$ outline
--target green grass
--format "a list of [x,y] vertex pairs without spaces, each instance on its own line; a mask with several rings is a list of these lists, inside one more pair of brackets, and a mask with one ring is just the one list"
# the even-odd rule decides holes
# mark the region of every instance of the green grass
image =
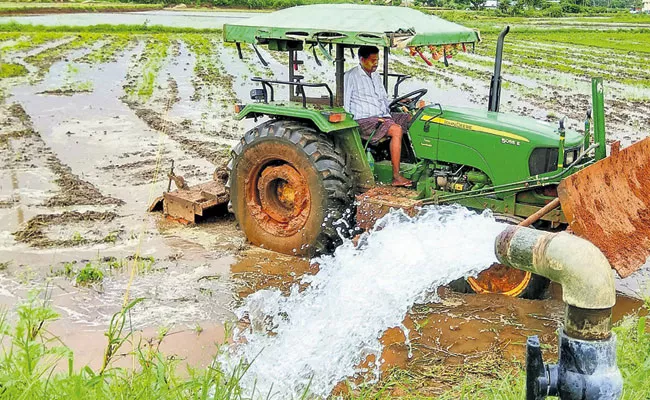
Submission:
[[0,54],[7,54],[13,52],[24,52],[37,47],[46,43],[52,41],[64,38],[67,35],[57,32],[43,32],[43,33],[27,35],[17,34],[18,36],[14,37],[15,41],[16,42],[0,49]]
[[134,36],[126,33],[118,33],[105,37],[106,43],[99,48],[94,50],[79,60],[81,61],[91,63],[106,63],[114,60],[116,56],[134,42]]
[[[233,104],[236,96],[232,87],[232,77],[226,70],[220,59],[222,49],[220,45],[222,39],[216,35],[209,36],[196,34],[188,34],[182,36],[182,40],[185,42],[196,57],[195,72],[196,76],[204,83],[207,88],[200,88],[200,81],[194,80],[195,92],[191,99],[198,100],[207,93],[215,93],[220,90],[227,92],[218,99],[224,105]],[[242,46],[243,49],[249,46]]]
[[0,63],[0,79],[7,78],[22,76],[26,75],[28,72],[26,68],[22,65],[18,64],[4,63]]
[[[617,50],[627,52],[632,51],[638,53],[650,53],[650,29],[610,30],[606,31],[573,29],[564,29],[566,30],[542,31],[526,31],[516,32],[510,40],[523,40],[541,42],[559,43],[592,47],[609,50]],[[569,46],[566,51],[572,51]]]
[[101,282],[104,278],[104,274],[101,269],[91,263],[87,263],[78,273],[75,279],[75,284],[85,286]]
[[163,4],[138,4],[109,2],[87,3],[56,3],[8,2],[0,2],[0,15],[13,15],[37,13],[69,13],[74,12],[78,13],[111,12],[140,11],[163,9]]
[[170,27],[159,25],[150,25],[146,24],[132,25],[120,24],[116,25],[108,24],[103,24],[87,26],[73,26],[63,25],[51,26],[27,24],[21,24],[13,21],[6,23],[0,24],[0,32],[6,32],[14,34],[18,32],[67,33],[212,33],[221,34],[221,29],[202,29],[178,27]]
[[[50,324],[59,318],[46,300],[41,299],[33,292],[27,301],[17,308],[17,321],[11,325],[6,312],[0,315],[0,333],[4,349],[0,363],[0,380],[2,387],[0,398],[16,400],[39,399],[94,399],[98,400],[121,399],[241,399],[242,395],[238,385],[239,380],[246,370],[243,366],[235,370],[232,375],[225,374],[216,365],[203,369],[193,368],[174,358],[169,358],[158,350],[158,346],[146,346],[136,343],[127,323],[128,314],[143,299],[136,299],[114,315],[105,334],[107,339],[101,368],[95,369],[85,366],[76,366],[73,351],[49,331]],[[114,367],[113,362],[124,355],[134,358],[136,369]],[[160,335],[159,340],[164,340],[164,335]],[[217,346],[212,350],[217,354]]]
[[26,58],[25,61],[40,68],[39,74],[41,76],[47,72],[52,64],[62,59],[71,51],[91,46],[95,42],[101,39],[103,35],[96,33],[77,33],[72,40],[60,46],[53,47]]
[[125,87],[126,94],[132,102],[136,100],[144,102],[152,96],[157,75],[162,67],[163,63],[167,58],[170,42],[168,35],[163,34],[159,34],[154,36],[149,37],[142,53],[139,58],[138,64],[135,67],[137,80],[133,83]]

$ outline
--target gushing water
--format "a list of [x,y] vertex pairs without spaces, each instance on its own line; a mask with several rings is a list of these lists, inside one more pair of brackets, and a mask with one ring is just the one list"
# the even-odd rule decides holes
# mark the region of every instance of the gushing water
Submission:
[[379,376],[382,348],[380,338],[387,329],[400,326],[408,340],[408,333],[402,322],[413,304],[435,299],[438,287],[459,278],[475,275],[496,260],[493,249],[495,237],[505,228],[504,224],[496,222],[489,211],[479,215],[459,206],[425,208],[420,216],[412,218],[400,211],[393,212],[378,221],[374,231],[363,235],[357,246],[347,240],[333,255],[315,259],[321,268],[316,275],[303,277],[302,283],[310,283],[302,292],[296,284],[287,298],[277,290],[262,290],[250,295],[236,312],[238,318],[249,318],[251,327],[234,333],[237,344],[219,359],[226,371],[234,371],[240,360],[251,365],[240,382],[243,389],[255,398],[300,398],[306,391],[312,396],[326,397],[338,382],[359,373],[358,364],[371,354],[377,360],[369,376],[376,380]]

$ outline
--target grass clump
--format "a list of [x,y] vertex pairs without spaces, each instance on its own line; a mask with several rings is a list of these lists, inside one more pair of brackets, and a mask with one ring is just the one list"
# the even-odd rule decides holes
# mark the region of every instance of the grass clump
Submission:
[[16,77],[27,75],[28,71],[24,66],[19,64],[5,63],[0,63],[0,79]]
[[99,283],[104,279],[104,274],[99,267],[95,266],[91,263],[87,263],[78,273],[76,276],[75,281],[76,284],[82,286],[88,286],[94,284]]
[[[0,360],[0,381],[2,385],[1,399],[93,399],[97,400],[132,399],[243,399],[238,383],[247,369],[238,367],[232,374],[223,373],[215,361],[209,368],[197,369],[183,365],[180,360],[162,354],[156,346],[146,346],[137,341],[128,323],[128,315],[142,299],[132,301],[114,315],[105,334],[107,341],[101,367],[97,369],[86,366],[79,368],[74,365],[74,354],[60,339],[49,332],[49,327],[58,317],[47,301],[39,298],[38,294],[32,293],[27,301],[17,308],[17,322],[9,324],[6,312],[0,315],[0,338],[5,345]],[[124,368],[113,366],[116,359],[127,356],[133,358],[136,368]]]

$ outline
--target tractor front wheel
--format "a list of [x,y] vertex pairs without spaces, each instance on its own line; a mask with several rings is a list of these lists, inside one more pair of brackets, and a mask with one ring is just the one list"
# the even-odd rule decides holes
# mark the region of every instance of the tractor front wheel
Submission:
[[[547,278],[524,271],[503,265],[499,263],[494,263],[487,269],[478,274],[476,278],[471,277],[466,280],[462,279],[454,281],[449,285],[453,290],[463,293],[494,293],[529,299],[541,299],[550,282]],[[495,214],[495,219],[500,222],[503,222],[515,225],[524,220],[521,218],[509,215],[501,214]]]
[[328,252],[334,249],[341,241],[336,229],[338,223],[345,227],[345,219],[350,219],[352,215],[350,208],[352,203],[351,179],[346,170],[345,159],[336,148],[331,139],[307,125],[296,121],[274,120],[262,124],[248,132],[234,148],[229,166],[230,171],[229,184],[232,208],[238,222],[248,240],[255,245],[286,254],[309,256]]

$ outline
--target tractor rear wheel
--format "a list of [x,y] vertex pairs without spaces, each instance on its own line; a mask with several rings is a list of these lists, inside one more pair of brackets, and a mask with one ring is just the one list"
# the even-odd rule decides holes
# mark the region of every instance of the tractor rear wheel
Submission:
[[[461,279],[451,282],[449,286],[454,290],[463,293],[494,293],[523,298],[528,299],[541,299],[547,289],[550,282],[547,278],[524,271],[509,267],[499,263],[494,263],[487,269],[478,274],[476,278]],[[520,223],[523,219],[515,216],[502,214],[495,214],[495,219],[500,222],[503,222],[514,225]]]
[[332,251],[341,241],[336,228],[341,224],[343,234],[348,228],[353,214],[351,208],[353,199],[351,187],[351,179],[346,169],[345,157],[339,152],[331,139],[305,123],[283,120],[272,120],[262,124],[246,133],[239,143],[234,147],[228,168],[230,173],[229,182],[232,209],[241,228],[249,241],[255,245],[286,254],[311,256]]

